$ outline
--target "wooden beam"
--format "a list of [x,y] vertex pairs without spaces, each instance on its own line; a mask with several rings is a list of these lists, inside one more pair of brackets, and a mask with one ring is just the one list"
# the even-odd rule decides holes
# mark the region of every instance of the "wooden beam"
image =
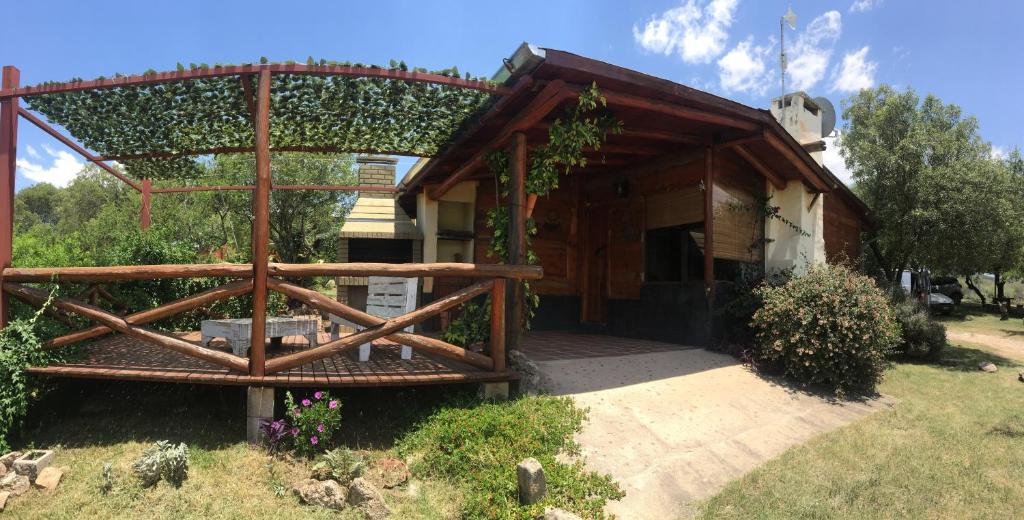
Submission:
[[625,128],[617,135],[628,138],[647,139],[682,144],[703,145],[705,138],[701,135],[661,131]]
[[243,88],[243,94],[254,133],[258,126],[258,113],[256,103],[256,97],[252,82],[253,75],[240,75],[240,81]]
[[269,123],[271,72],[267,68],[259,72],[257,101],[256,150],[256,189],[252,198],[253,218],[252,240],[253,288],[252,319],[249,374],[253,376],[263,376],[265,372],[265,332],[267,312],[267,288],[269,245],[269,214],[270,194],[272,183],[270,167],[269,132]]
[[[17,162],[17,130],[19,103],[17,99],[0,99],[0,270],[12,266],[14,222],[15,189]],[[20,72],[15,66],[4,66],[0,78],[0,85],[4,89],[15,89],[19,86]],[[8,294],[2,293],[0,297],[0,329],[6,327],[10,312]]]
[[[255,146],[224,146],[220,147],[199,148],[175,151],[150,152],[112,155],[96,157],[98,161],[127,161],[141,159],[174,158],[191,156],[248,153],[255,152]],[[289,146],[271,147],[271,152],[296,152],[328,154],[371,153],[376,154],[408,156],[409,150],[382,150],[378,148],[356,149],[344,147],[328,146],[290,145]]]
[[269,268],[269,275],[279,277],[295,277],[342,276],[363,277],[367,276],[416,277],[440,277],[499,278],[534,280],[542,278],[544,272],[540,266],[527,265],[479,264],[455,263],[418,263],[400,264],[378,263],[334,263],[312,264],[292,264],[270,263]]
[[455,292],[421,308],[401,316],[389,319],[375,327],[371,327],[317,347],[270,359],[266,363],[266,375],[296,367],[343,352],[364,343],[393,334],[408,326],[421,322],[445,310],[452,308],[492,289],[494,280],[487,280]]
[[434,200],[438,200],[446,193],[476,169],[485,165],[487,155],[493,151],[502,147],[507,140],[515,133],[523,131],[538,123],[560,104],[568,98],[578,95],[579,89],[567,86],[563,80],[556,80],[547,84],[534,99],[501,130],[496,137],[483,147],[467,162],[459,167],[440,184],[429,191],[428,196]]
[[731,148],[750,143],[764,141],[767,130],[761,128],[760,130],[722,141],[717,141],[715,144],[716,151]]
[[129,185],[137,191],[142,191],[141,185],[122,174],[106,163],[101,159],[58,131],[26,109],[19,107],[18,114],[45,132],[73,150],[87,160]]
[[732,148],[732,151],[749,164],[760,174],[764,177],[776,188],[780,190],[784,189],[786,185],[786,180],[767,167],[763,162],[751,153],[742,145],[738,145]]
[[433,84],[477,90],[497,95],[506,95],[510,89],[501,85],[495,85],[485,80],[473,80],[422,72],[406,71],[395,69],[333,65],[279,64],[249,64],[180,71],[175,71],[92,80],[73,81],[25,87],[4,87],[0,92],[0,100],[11,98],[65,92],[72,92],[177,82],[195,79],[257,74],[264,71],[297,75],[364,77],[398,80],[409,82]]
[[[249,293],[253,285],[251,280],[239,280],[214,288],[150,309],[132,314],[123,319],[128,323],[134,325],[141,325],[183,312],[197,308],[203,307],[217,301]],[[100,325],[48,340],[43,345],[43,350],[51,350],[80,341],[106,335],[114,330],[109,327]]]
[[[352,308],[322,294],[275,278],[269,278],[268,283],[269,288],[321,311],[336,315],[356,324],[366,327],[374,327],[383,324],[386,320]],[[495,365],[491,358],[462,348],[434,338],[398,331],[384,338],[422,351],[435,354],[491,371]]]
[[505,307],[506,293],[506,279],[495,279],[491,296],[490,341],[489,349],[494,371],[504,371],[506,366],[506,311]]
[[774,148],[778,151],[800,171],[806,181],[810,183],[813,187],[823,192],[828,192],[832,189],[819,174],[803,158],[778,136],[773,133],[769,132],[766,135],[766,141]]
[[[528,154],[526,136],[524,132],[516,132],[513,136],[509,162],[509,203],[508,262],[517,265],[527,265],[526,209],[525,181],[528,171]],[[505,344],[510,348],[514,349],[518,347],[523,323],[524,304],[525,300],[523,283],[513,283],[508,293],[507,301],[506,338]]]
[[704,278],[705,288],[708,304],[709,322],[713,311],[714,291],[714,186],[715,171],[714,147],[710,144],[705,147],[704,154],[704,199],[703,203],[704,223]]
[[151,206],[152,182],[149,178],[142,181],[140,227],[143,230],[148,230],[151,224]]
[[7,268],[2,271],[2,276],[5,281],[25,282],[110,282],[175,278],[217,277],[252,278],[252,264],[244,264],[215,263],[216,264],[176,264],[88,267],[28,268]]
[[[150,343],[174,351],[238,371],[245,371],[248,365],[245,359],[234,355],[199,346],[177,338],[131,324],[121,317],[111,314],[100,308],[70,299],[56,298],[50,302],[56,308],[79,315],[106,326],[115,331]],[[40,290],[4,281],[3,290],[24,300],[37,305],[44,305],[49,298],[49,294]]]
[[[399,190],[393,187],[379,186],[330,185],[273,185],[271,190],[311,190],[334,191],[352,191],[375,192],[394,193]],[[255,191],[256,186],[252,185],[219,185],[217,186],[187,186],[181,187],[159,188],[151,189],[152,193],[180,193],[214,191]]]
[[613,91],[602,91],[601,93],[609,105],[632,108],[669,115],[679,118],[746,130],[754,130],[758,128],[758,124],[749,120],[718,113],[711,112],[695,108],[658,101],[645,97]]

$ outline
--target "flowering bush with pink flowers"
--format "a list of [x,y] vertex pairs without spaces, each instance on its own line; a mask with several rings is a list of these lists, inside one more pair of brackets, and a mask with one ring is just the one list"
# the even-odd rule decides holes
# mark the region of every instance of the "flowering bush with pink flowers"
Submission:
[[288,423],[288,434],[292,440],[296,452],[304,455],[311,456],[329,449],[333,435],[340,429],[341,421],[341,404],[339,400],[330,396],[327,391],[316,391],[312,395],[297,402],[289,391],[286,395],[286,400]]

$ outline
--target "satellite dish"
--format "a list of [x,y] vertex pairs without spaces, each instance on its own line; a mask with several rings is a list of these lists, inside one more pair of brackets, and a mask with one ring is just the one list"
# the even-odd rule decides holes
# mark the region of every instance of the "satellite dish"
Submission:
[[820,109],[822,113],[822,127],[821,132],[823,137],[829,136],[835,128],[836,122],[836,112],[833,104],[827,99],[827,98],[821,96],[813,98],[813,100]]

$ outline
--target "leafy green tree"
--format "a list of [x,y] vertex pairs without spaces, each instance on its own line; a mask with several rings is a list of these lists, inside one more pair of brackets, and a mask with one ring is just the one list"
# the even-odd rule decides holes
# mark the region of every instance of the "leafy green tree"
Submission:
[[843,102],[846,123],[840,142],[840,151],[853,175],[856,190],[882,225],[870,241],[878,254],[876,259],[887,280],[895,285],[902,270],[913,267],[924,267],[956,274],[999,271],[1009,268],[1024,242],[1021,232],[1020,176],[1012,176],[1003,164],[991,158],[991,147],[979,136],[977,119],[963,114],[960,108],[928,94],[923,100],[912,90],[898,91],[887,85],[872,89],[865,89]]

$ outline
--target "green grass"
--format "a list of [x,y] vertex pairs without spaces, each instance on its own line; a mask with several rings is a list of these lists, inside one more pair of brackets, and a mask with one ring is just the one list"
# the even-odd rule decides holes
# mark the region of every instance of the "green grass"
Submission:
[[[979,289],[985,297],[986,301],[990,303],[995,294],[994,280],[981,276],[975,276],[974,283]],[[1008,281],[1004,287],[1004,295],[1009,298],[1015,299],[1014,304],[1021,303],[1016,300],[1018,294],[1024,296],[1024,282],[1016,281]],[[960,282],[964,296],[964,301],[977,304],[981,302],[976,293],[964,283],[963,277],[959,277],[958,280]]]
[[997,335],[1018,336],[1024,336],[1024,321],[1020,318],[1011,318],[1005,321],[1001,320],[998,314],[984,311],[979,304],[963,303],[949,315],[940,315],[935,318],[949,328],[958,329],[970,332],[977,332]]
[[[56,449],[56,465],[67,469],[59,489],[51,496],[35,490],[8,502],[4,518],[70,519],[75,518],[266,518],[362,518],[356,511],[334,512],[302,505],[291,491],[293,484],[309,477],[313,463],[299,458],[268,456],[263,450],[250,448],[244,441],[245,388],[126,383],[66,382],[34,406],[19,438],[13,439],[16,448],[45,447]],[[516,502],[515,464],[529,456],[538,457],[549,469],[550,503],[582,511],[599,511],[611,487],[610,481],[573,465],[555,464],[555,452],[573,447],[572,436],[585,416],[567,401],[551,398],[525,398],[504,403],[481,403],[474,399],[475,385],[398,389],[371,389],[331,392],[342,401],[342,428],[338,444],[365,452],[369,459],[406,453],[419,460],[429,456],[431,463],[426,469],[413,463],[414,477],[407,486],[383,491],[396,519],[466,518],[485,508],[504,518],[532,518],[538,509],[520,508]],[[185,442],[191,451],[188,478],[179,489],[160,481],[154,488],[143,489],[132,475],[131,465],[153,441]],[[103,464],[110,462],[114,466],[115,487],[108,495],[100,492]]]
[[[879,390],[900,400],[894,410],[882,412],[794,448],[725,488],[722,492],[700,505],[700,518],[1014,518],[1024,511],[1024,384],[1017,381],[1018,363],[969,346],[950,346],[938,364],[899,364],[890,370]],[[993,375],[977,371],[978,362],[991,359],[1000,369]]]

